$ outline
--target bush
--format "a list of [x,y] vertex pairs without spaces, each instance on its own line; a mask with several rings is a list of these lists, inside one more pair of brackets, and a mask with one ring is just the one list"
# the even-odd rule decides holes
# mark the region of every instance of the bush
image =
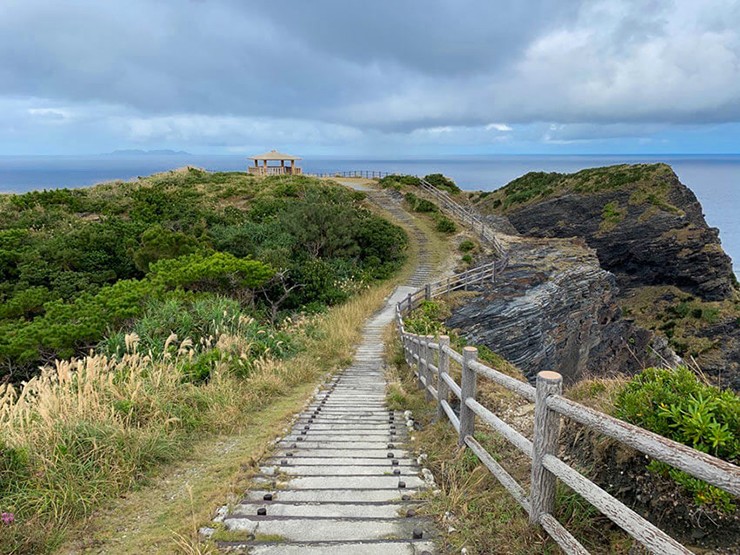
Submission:
[[435,226],[436,231],[449,234],[455,233],[457,231],[457,227],[454,221],[450,219],[445,216],[440,216],[437,220]]
[[398,190],[404,186],[419,187],[421,183],[418,177],[407,175],[401,175],[393,174],[380,179],[377,183],[383,188],[392,188]]
[[466,253],[467,253],[475,249],[475,244],[472,240],[466,239],[459,244],[458,248],[461,252]]
[[[690,370],[683,366],[674,370],[653,368],[647,369],[627,383],[616,399],[616,416],[630,422],[676,441],[736,464],[740,461],[740,397],[732,391],[720,389],[701,383]],[[698,502],[705,502],[713,498],[725,499],[724,492],[697,480],[682,472],[671,469],[670,474],[681,483],[690,487]]]
[[404,321],[406,329],[412,333],[424,335],[432,335],[445,332],[444,324],[441,321],[444,316],[448,312],[445,306],[438,302],[429,300],[424,300],[418,308],[413,311]]
[[154,284],[160,284],[169,289],[180,287],[186,290],[220,292],[226,294],[232,294],[236,291],[247,289],[254,289],[263,285],[274,275],[274,270],[262,262],[249,259],[240,259],[230,254],[217,252],[209,255],[198,253],[171,259],[160,260],[151,266],[149,278]]
[[450,193],[455,194],[461,192],[461,189],[457,186],[453,180],[441,174],[438,173],[427,175],[424,179],[428,182],[433,186],[438,189],[444,190]]

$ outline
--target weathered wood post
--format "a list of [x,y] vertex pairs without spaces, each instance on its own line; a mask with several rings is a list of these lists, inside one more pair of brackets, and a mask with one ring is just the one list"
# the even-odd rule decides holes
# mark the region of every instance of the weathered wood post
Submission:
[[406,301],[408,308],[408,309],[410,313],[413,309],[412,302],[412,295],[410,292],[407,296]]
[[414,335],[413,341],[414,349],[414,356],[412,356],[412,360],[416,359],[416,371],[414,372],[416,375],[416,384],[419,389],[421,389],[421,335]]
[[437,388],[438,393],[437,414],[437,420],[441,420],[447,417],[441,402],[445,401],[449,402],[449,388],[443,376],[449,373],[449,354],[443,349],[450,346],[450,340],[449,336],[443,335],[439,337],[438,377]]
[[425,348],[424,352],[425,358],[425,375],[426,387],[425,396],[428,402],[434,398],[431,392],[432,378],[432,371],[431,367],[433,355],[433,349],[429,346],[435,337],[430,335],[424,335],[425,343]]
[[494,283],[495,283],[496,264],[495,261],[492,265],[491,276],[491,282]]
[[536,383],[533,446],[531,474],[531,489],[530,496],[531,502],[530,523],[538,524],[542,515],[553,511],[556,486],[556,477],[542,465],[545,454],[557,455],[560,426],[560,415],[547,407],[546,401],[549,396],[562,394],[562,377],[559,373],[551,371],[542,371],[537,374]]
[[425,300],[431,300],[432,297],[431,292],[431,284],[427,283],[426,285],[425,283],[424,290]]
[[408,339],[405,332],[402,331],[402,343],[404,352],[404,356],[407,366],[411,366],[411,359],[410,355]]
[[473,411],[467,406],[466,401],[470,398],[475,399],[476,393],[476,381],[477,377],[475,371],[470,366],[470,362],[477,360],[477,348],[466,346],[463,350],[462,376],[461,383],[461,400],[459,422],[460,420],[460,427],[458,445],[465,446],[465,437],[469,435],[473,436],[475,424]]

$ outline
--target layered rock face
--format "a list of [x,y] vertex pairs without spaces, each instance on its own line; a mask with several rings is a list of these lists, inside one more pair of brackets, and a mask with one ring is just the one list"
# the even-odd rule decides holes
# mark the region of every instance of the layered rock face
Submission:
[[[658,361],[650,347],[655,338],[652,333],[622,319],[620,309],[616,301],[617,289],[614,276],[600,267],[595,252],[581,243],[570,240],[522,238],[510,245],[510,263],[496,284],[479,287],[481,295],[467,300],[463,306],[456,308],[446,324],[449,328],[458,329],[471,343],[485,345],[521,368],[530,380],[541,370],[553,370],[562,374],[566,382],[572,383],[594,372],[604,375],[636,371]],[[672,358],[670,350],[662,353]]]
[[700,204],[692,191],[682,184],[669,166],[660,164],[648,166],[642,173],[631,173],[636,166],[625,166],[625,180],[614,180],[615,186],[610,186],[608,180],[613,174],[601,176],[583,172],[554,179],[543,199],[511,205],[504,211],[519,233],[540,237],[581,237],[596,250],[602,267],[616,274],[620,286],[627,288],[637,285],[673,285],[709,301],[728,299],[733,295],[732,268],[731,260],[721,248],[717,229],[708,227]]
[[646,366],[679,364],[677,354],[698,367],[718,385],[740,390],[740,295],[735,288],[730,259],[721,248],[717,230],[707,226],[695,195],[681,183],[668,165],[655,164],[596,168],[572,174],[531,173],[492,193],[470,195],[472,201],[499,233],[520,233],[513,241],[506,240],[510,248],[510,266],[493,289],[481,291],[483,296],[469,300],[446,322],[472,341],[486,345],[520,367],[530,379],[540,370],[556,370],[572,382],[584,376],[632,373]]

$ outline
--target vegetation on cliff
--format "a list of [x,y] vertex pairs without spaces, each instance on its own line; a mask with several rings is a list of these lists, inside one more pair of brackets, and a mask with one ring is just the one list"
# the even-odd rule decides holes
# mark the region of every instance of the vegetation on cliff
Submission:
[[614,166],[585,169],[572,174],[537,172],[530,172],[512,181],[505,186],[484,196],[473,197],[473,201],[495,209],[505,210],[570,192],[589,194],[615,190],[629,186],[637,188],[630,201],[636,204],[647,203],[670,210],[679,210],[667,201],[665,197],[667,190],[663,180],[673,175],[672,169],[667,164],[623,164]]
[[[736,501],[726,492],[662,463],[649,461],[645,456],[574,423],[566,422],[563,429],[563,456],[597,483],[684,542],[692,544],[700,539],[703,546],[723,546],[735,543],[740,532]],[[629,379],[623,376],[607,379],[591,378],[575,384],[565,392],[568,397],[684,444],[736,464],[740,459],[740,396],[730,390],[714,387],[685,366],[676,369],[648,368]],[[418,434],[437,476],[441,476],[443,494],[430,502],[441,511],[453,511],[459,520],[454,527],[461,527],[492,551],[500,550],[496,532],[504,533],[512,522],[522,526],[520,539],[506,538],[507,545],[520,545],[524,551],[540,540],[524,527],[524,515],[517,515],[516,506],[479,465],[473,455],[461,453],[450,461],[449,450],[454,448],[456,436],[446,421]],[[557,509],[580,540],[595,552],[629,553],[631,543],[577,496],[564,488],[558,491]],[[405,319],[405,329],[418,334],[447,334],[458,351],[467,342],[456,330],[447,328],[443,321],[475,292],[467,292],[423,303]],[[531,413],[524,399],[483,379],[478,384],[478,393],[484,405],[526,435],[531,434]],[[529,467],[504,440],[481,430],[475,435],[510,472],[526,483]],[[432,427],[433,405],[422,401],[423,394],[414,394],[413,375],[402,372],[400,381],[389,397],[403,408],[413,408],[415,414],[426,414]],[[480,360],[510,375],[523,380],[523,372],[489,349],[476,343]],[[459,549],[465,538],[452,535],[444,539]],[[397,355],[394,361],[400,368],[405,366],[404,357]],[[483,515],[476,507],[483,502],[490,510]],[[459,382],[459,369],[453,364],[452,375]],[[490,498],[480,491],[484,482],[486,491],[492,491]]]

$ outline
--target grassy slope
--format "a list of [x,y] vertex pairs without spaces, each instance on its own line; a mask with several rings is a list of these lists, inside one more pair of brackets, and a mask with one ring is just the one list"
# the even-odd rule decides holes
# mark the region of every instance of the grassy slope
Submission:
[[[99,511],[71,532],[68,541],[59,549],[58,553],[112,552],[124,554],[153,553],[207,553],[213,551],[210,545],[199,541],[196,531],[201,526],[208,525],[217,507],[226,501],[235,500],[249,486],[249,477],[262,457],[269,453],[270,443],[311,395],[319,378],[349,362],[352,350],[359,339],[364,320],[382,305],[383,300],[396,284],[404,282],[416,266],[419,255],[419,244],[413,240],[412,230],[407,229],[411,238],[408,260],[397,276],[390,282],[373,288],[342,306],[331,309],[321,323],[325,336],[308,348],[299,361],[316,369],[305,381],[257,412],[246,415],[239,429],[232,433],[207,435],[193,444],[186,459],[159,469],[149,483],[115,501],[109,508]],[[432,221],[416,217],[416,224],[427,237],[427,252],[436,266],[441,266],[449,259],[451,248],[447,238],[432,231]],[[370,210],[387,217],[391,215],[371,204]],[[321,363],[316,362],[317,353],[322,353]]]
[[625,164],[606,167],[586,169],[572,174],[537,172],[530,172],[495,191],[471,194],[471,199],[482,212],[507,212],[550,197],[554,197],[570,192],[586,194],[617,189],[629,185],[634,189],[633,196],[630,200],[637,204],[648,203],[670,211],[677,210],[664,201],[664,197],[667,190],[661,179],[674,175],[672,169],[667,164],[642,164],[630,165]]

